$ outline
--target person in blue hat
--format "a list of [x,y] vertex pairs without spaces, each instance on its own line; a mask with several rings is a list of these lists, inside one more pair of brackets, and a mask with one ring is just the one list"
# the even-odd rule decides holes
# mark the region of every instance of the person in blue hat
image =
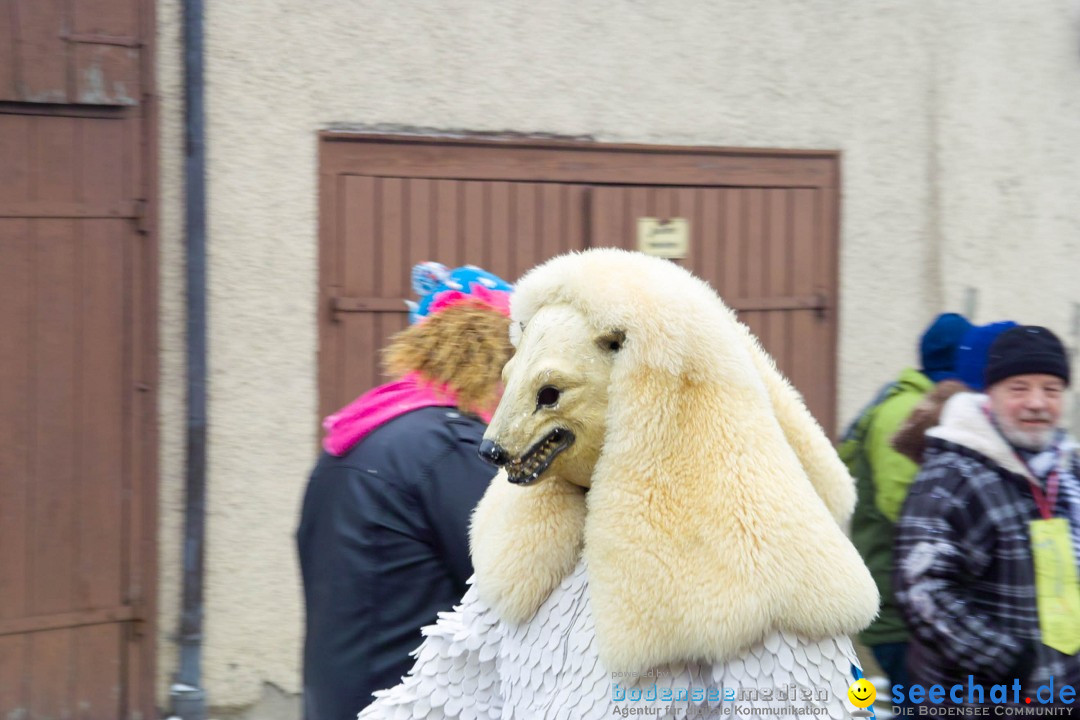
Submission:
[[394,336],[381,354],[391,380],[367,392],[325,420],[324,451],[307,485],[297,536],[305,599],[304,720],[353,720],[376,690],[396,684],[413,664],[409,654],[422,640],[420,630],[458,602],[473,571],[468,549],[468,519],[495,472],[476,453],[501,393],[501,369],[513,351],[509,341],[509,283],[473,265],[452,269],[437,263],[423,263],[413,268],[412,283],[419,300],[409,302],[410,326]]
[[934,389],[925,395],[912,411],[892,439],[893,448],[921,466],[924,460],[926,444],[925,431],[938,425],[943,407],[952,396],[964,392],[982,393],[985,389],[984,375],[990,347],[999,335],[1018,324],[1012,321],[1001,321],[973,327],[964,336],[957,350],[956,361],[956,379],[945,379],[935,384]]
[[957,359],[956,368],[958,379],[973,391],[982,392],[985,388],[985,382],[984,373],[987,362],[989,350],[993,343],[1001,333],[1018,325],[1013,321],[1000,321],[972,327],[964,336],[957,351]]
[[957,313],[944,313],[935,318],[919,340],[920,369],[908,368],[882,390],[875,399],[852,423],[841,442],[839,453],[856,481],[857,503],[852,519],[852,539],[877,583],[882,604],[878,618],[860,634],[860,641],[869,647],[892,684],[907,684],[906,655],[908,631],[895,603],[891,587],[893,530],[907,492],[918,471],[918,465],[892,447],[891,440],[918,402],[939,382],[957,377],[957,350],[972,324]]

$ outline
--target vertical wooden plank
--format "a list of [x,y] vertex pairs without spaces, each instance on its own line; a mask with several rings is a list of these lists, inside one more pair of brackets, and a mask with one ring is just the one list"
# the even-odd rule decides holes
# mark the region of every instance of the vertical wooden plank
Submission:
[[0,446],[0,618],[22,617],[26,613],[27,567],[28,505],[30,497],[32,426],[35,415],[32,391],[34,371],[30,355],[33,338],[30,325],[34,280],[32,256],[32,242],[28,220],[0,219],[0,309],[0,369],[0,437],[4,438]]
[[123,183],[124,177],[124,121],[104,119],[84,119],[79,121],[81,132],[79,153],[81,169],[77,192],[82,201],[117,201],[125,198]]
[[452,180],[436,180],[436,204],[437,220],[435,230],[437,257],[429,258],[438,261],[450,267],[455,267],[459,265],[460,254],[458,248],[460,240],[460,182]]
[[32,102],[53,103],[70,101],[67,90],[68,72],[68,44],[60,37],[64,24],[64,0],[9,0],[15,3],[18,41],[17,53],[21,77],[17,79],[22,84],[21,100]]
[[73,25],[76,33],[108,35],[123,37],[138,36],[137,26],[136,5],[132,0],[78,0],[73,7]]
[[[156,323],[156,252],[153,229],[141,235],[130,221],[114,221],[107,231],[115,242],[121,237],[116,260],[121,266],[122,289],[117,300],[124,310],[122,349],[124,360],[120,382],[124,430],[121,493],[124,521],[120,542],[127,552],[121,552],[120,601],[133,606],[143,620],[140,634],[123,630],[125,641],[115,647],[126,670],[123,680],[128,712],[133,715],[138,707],[146,708],[151,689],[147,681],[155,672],[156,604],[157,533],[156,414],[155,388],[157,383]],[[145,222],[148,228],[155,228],[157,209],[147,185],[126,186],[124,197],[148,197]],[[145,138],[135,135],[124,138],[125,151],[134,157],[127,165],[141,168],[154,158],[138,149]],[[144,176],[150,179],[154,173],[151,168]]]
[[124,400],[126,396],[124,344],[125,336],[125,278],[124,245],[127,238],[122,220],[88,220],[82,222],[81,243],[81,261],[77,270],[82,290],[78,307],[78,323],[82,340],[78,373],[77,443],[79,462],[77,475],[79,508],[82,519],[76,550],[78,557],[74,607],[90,609],[121,604],[121,559],[124,554],[121,523],[103,519],[123,517]]
[[625,192],[623,188],[606,186],[597,186],[590,189],[591,200],[589,204],[590,210],[587,247],[619,247],[617,238],[623,234],[623,224],[625,220],[624,202]]
[[375,239],[375,179],[367,177],[345,176],[342,201],[343,209],[341,272],[343,292],[351,296],[372,296],[375,291],[375,266],[373,262]]
[[31,718],[69,718],[73,714],[71,701],[73,656],[72,629],[62,629],[34,633],[29,636],[29,696],[28,709]]
[[554,183],[544,183],[538,185],[539,191],[538,216],[539,252],[538,262],[543,262],[561,253],[565,232],[565,223],[566,219],[561,186]]
[[385,347],[393,334],[404,327],[407,322],[405,300],[408,296],[410,269],[407,264],[408,250],[406,220],[407,216],[405,190],[405,181],[398,178],[387,178],[382,180],[381,202],[378,211],[381,219],[379,242],[382,248],[382,262],[378,272],[380,279],[379,297],[401,300],[401,313],[374,313],[377,330],[377,349],[375,354],[367,358],[349,358],[354,362],[371,362],[378,383],[384,380],[379,361],[378,349]]
[[34,297],[35,318],[34,365],[36,372],[34,387],[36,407],[41,409],[34,423],[34,448],[33,507],[30,519],[33,551],[30,570],[31,609],[42,614],[71,610],[78,521],[75,438],[78,430],[75,420],[78,401],[76,383],[76,359],[81,353],[76,311],[81,291],[76,269],[80,265],[72,221],[40,220],[36,224],[35,260],[37,276]]
[[65,117],[37,117],[35,121],[37,139],[32,170],[34,177],[31,183],[32,191],[31,199],[54,202],[71,202],[77,200],[77,189],[76,176],[79,164],[76,159],[76,119]]
[[825,333],[822,339],[823,346],[822,361],[823,386],[826,394],[819,419],[831,437],[837,434],[836,419],[838,319],[838,243],[839,233],[838,224],[839,196],[835,187],[823,187],[816,190],[819,216],[815,246],[818,263],[818,287],[825,298],[829,308],[824,314]]
[[332,405],[331,413],[344,406],[377,384],[378,366],[374,360],[377,356],[377,347],[375,341],[377,330],[373,313],[350,313],[342,317],[343,328],[342,381],[340,394]]
[[564,254],[570,249],[571,224],[574,220],[575,209],[570,206],[573,201],[572,192],[572,186],[559,183],[558,187],[559,203],[562,208],[559,219],[557,254]]
[[723,300],[727,300],[723,281],[724,225],[724,190],[704,189],[699,191],[699,229],[693,234],[697,239],[696,266],[700,271],[702,277],[712,284]]
[[675,261],[680,265],[700,275],[697,271],[698,265],[695,261],[698,252],[700,225],[700,218],[696,191],[691,188],[669,188],[668,192],[670,199],[669,212],[671,217],[685,218],[689,226],[689,245],[687,258]]
[[567,218],[566,229],[566,240],[564,246],[564,251],[583,250],[588,246],[588,225],[590,220],[588,216],[589,196],[589,187],[581,185],[567,185],[566,190],[565,205]]
[[[787,189],[768,189],[766,193],[767,235],[767,249],[765,285],[767,294],[772,297],[787,296],[791,294],[788,279],[789,258],[788,233],[789,220],[788,216]],[[767,340],[768,349],[785,375],[789,372],[791,361],[788,333],[791,311],[787,310],[778,310],[770,313]]]
[[26,650],[28,646],[28,638],[22,635],[0,636],[0,717],[9,718],[26,717],[28,703],[28,679]]
[[[433,260],[435,256],[433,248],[433,236],[434,217],[432,209],[434,185],[432,181],[427,179],[411,179],[407,181],[408,205],[406,211],[408,219],[408,245],[409,251],[407,269],[411,277],[411,268],[419,263]],[[414,299],[410,283],[405,289],[407,298]]]
[[[320,289],[318,315],[320,325],[318,362],[319,366],[319,421],[339,408],[334,406],[341,393],[342,336],[344,331],[343,325],[335,320],[331,306],[331,298],[340,292],[342,284],[343,222],[344,204],[341,197],[345,179],[326,166],[326,148],[322,145],[320,159],[323,169],[320,173],[319,196],[319,259]],[[315,437],[321,436],[321,426],[316,426]]]
[[652,203],[651,212],[659,219],[669,219],[678,215],[677,204],[675,196],[675,189],[666,187],[647,188],[648,193],[652,198]]
[[625,189],[625,218],[623,222],[624,231],[616,240],[616,246],[633,250],[637,248],[637,237],[638,219],[644,217],[652,217],[656,215],[655,199],[652,188],[634,186]]
[[764,191],[759,188],[750,188],[745,191],[745,218],[746,222],[742,239],[743,270],[740,296],[744,298],[763,298],[763,285],[765,265],[763,249],[765,245],[764,240],[765,223],[764,212]]
[[[348,296],[371,297],[376,293],[376,249],[378,241],[376,235],[376,181],[369,177],[347,176],[344,185],[344,217],[342,259],[343,293]],[[334,404],[337,409],[376,384],[376,369],[373,361],[377,351],[376,329],[374,319],[370,313],[350,313],[339,315],[343,330],[341,365],[342,370],[341,393]]]
[[486,203],[486,182],[463,182],[462,186],[463,196],[463,226],[462,239],[464,252],[460,265],[472,264],[481,267],[486,267],[489,254],[486,221],[487,212]]
[[157,663],[157,599],[158,469],[157,460],[158,310],[158,245],[159,181],[157,152],[158,140],[158,108],[155,78],[156,4],[132,0],[136,5],[136,31],[142,44],[139,53],[140,76],[138,89],[144,102],[130,122],[125,144],[132,156],[129,198],[146,198],[146,234],[138,238],[129,230],[128,256],[132,321],[131,370],[125,380],[142,384],[140,391],[129,393],[127,472],[132,501],[130,508],[134,530],[130,540],[132,565],[127,574],[127,594],[137,605],[144,618],[141,634],[119,630],[125,639],[119,646],[124,666],[122,711],[130,718],[152,718],[156,712],[155,693]]
[[539,259],[539,247],[537,211],[537,185],[530,183],[516,183],[513,187],[514,206],[513,229],[516,240],[515,263],[516,261],[515,275],[519,277],[533,267]]
[[763,330],[763,319],[764,313],[760,311],[743,311],[738,316],[740,321],[744,323],[750,330],[753,335],[761,342]]
[[[745,299],[760,299],[765,295],[763,286],[765,266],[764,258],[765,242],[764,191],[759,188],[747,188],[744,195],[745,207],[745,221],[742,240],[742,259],[743,267],[740,296]],[[744,312],[744,320],[760,340],[767,328],[766,314],[760,311]]]
[[16,203],[29,199],[32,161],[31,157],[33,133],[30,116],[18,115],[0,115],[0,158],[2,158],[2,172],[0,172],[0,202]]
[[[14,0],[6,0],[0,3],[0,100],[14,101],[20,99],[16,87],[16,80],[18,64],[16,52],[17,42],[13,20],[14,12]],[[3,123],[0,121],[0,139],[4,133]],[[8,157],[1,153],[0,157]]]
[[[746,189],[724,189],[724,243],[723,284],[726,299],[733,304],[743,296],[743,282],[744,228],[746,221]],[[738,313],[739,320],[746,323],[745,313]]]
[[742,267],[744,222],[746,207],[745,197],[746,191],[741,189],[727,189],[722,191],[724,203],[723,250],[723,268],[721,290],[725,298],[732,302],[741,298],[743,293],[742,280],[743,271]]
[[487,220],[490,231],[490,271],[512,283],[517,280],[513,259],[515,240],[511,227],[511,184],[506,182],[491,182],[487,216]]
[[145,195],[146,180],[145,163],[137,143],[142,136],[142,129],[147,123],[143,114],[133,113],[117,123],[121,128],[124,139],[122,157],[123,172],[121,182],[123,197],[128,198],[136,198]]
[[101,718],[122,718],[121,704],[123,667],[121,662],[123,625],[117,624],[107,624],[80,628],[74,632],[73,715],[74,720],[97,720]]
[[[823,425],[827,389],[823,386],[825,361],[822,357],[820,343],[823,336],[821,323],[812,311],[802,310],[793,312],[792,343],[795,349],[797,360],[790,369],[789,376],[795,386],[800,390],[809,409]],[[808,295],[814,293],[815,281],[813,269],[815,260],[816,209],[815,190],[811,189],[792,189],[791,234],[792,292],[797,295]]]
[[689,195],[689,202],[694,209],[692,215],[689,219],[690,223],[690,241],[689,255],[685,262],[688,267],[695,269],[695,273],[712,284],[712,278],[706,277],[703,267],[703,249],[704,225],[706,194],[702,188],[689,188],[685,190]]

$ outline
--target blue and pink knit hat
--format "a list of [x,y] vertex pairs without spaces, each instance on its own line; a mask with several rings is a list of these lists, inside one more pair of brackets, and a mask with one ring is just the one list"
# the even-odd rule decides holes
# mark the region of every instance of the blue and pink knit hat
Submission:
[[497,276],[476,266],[468,265],[451,270],[438,262],[424,262],[413,267],[411,276],[413,289],[419,298],[418,302],[406,301],[410,311],[410,325],[446,308],[465,302],[480,303],[509,317],[509,303],[512,286]]

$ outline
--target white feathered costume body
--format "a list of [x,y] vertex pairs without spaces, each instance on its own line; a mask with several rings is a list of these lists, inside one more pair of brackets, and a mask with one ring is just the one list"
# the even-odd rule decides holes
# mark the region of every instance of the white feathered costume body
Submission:
[[[854,483],[800,398],[747,330],[706,284],[670,262],[611,248],[557,257],[527,274],[516,287],[511,307],[517,353],[505,371],[506,392],[486,435],[512,459],[494,480],[473,516],[471,547],[476,574],[460,606],[426,629],[414,668],[399,686],[380,692],[360,718],[575,719],[640,716],[664,718],[718,718],[730,715],[851,717],[847,691],[859,671],[849,636],[866,626],[877,612],[878,597],[872,578],[842,530],[855,504]],[[555,387],[557,402],[538,391]]]

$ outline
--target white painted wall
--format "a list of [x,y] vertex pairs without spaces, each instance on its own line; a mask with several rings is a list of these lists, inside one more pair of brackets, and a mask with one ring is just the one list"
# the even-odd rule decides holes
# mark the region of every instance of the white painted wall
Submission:
[[[915,361],[915,339],[936,311],[963,310],[965,286],[979,290],[978,322],[1010,317],[1069,333],[1080,270],[1080,32],[1074,0],[956,2],[952,0],[712,0],[568,0],[483,2],[479,0],[265,0],[207,3],[210,218],[210,443],[205,675],[212,704],[237,707],[257,701],[265,681],[292,693],[299,689],[301,600],[292,536],[306,475],[315,456],[317,224],[317,131],[337,123],[585,135],[612,142],[832,149],[843,150],[840,415],[846,421],[880,383]],[[160,0],[158,53],[162,117],[162,388],[161,667],[163,682],[174,669],[183,468],[182,108],[179,0]]]

